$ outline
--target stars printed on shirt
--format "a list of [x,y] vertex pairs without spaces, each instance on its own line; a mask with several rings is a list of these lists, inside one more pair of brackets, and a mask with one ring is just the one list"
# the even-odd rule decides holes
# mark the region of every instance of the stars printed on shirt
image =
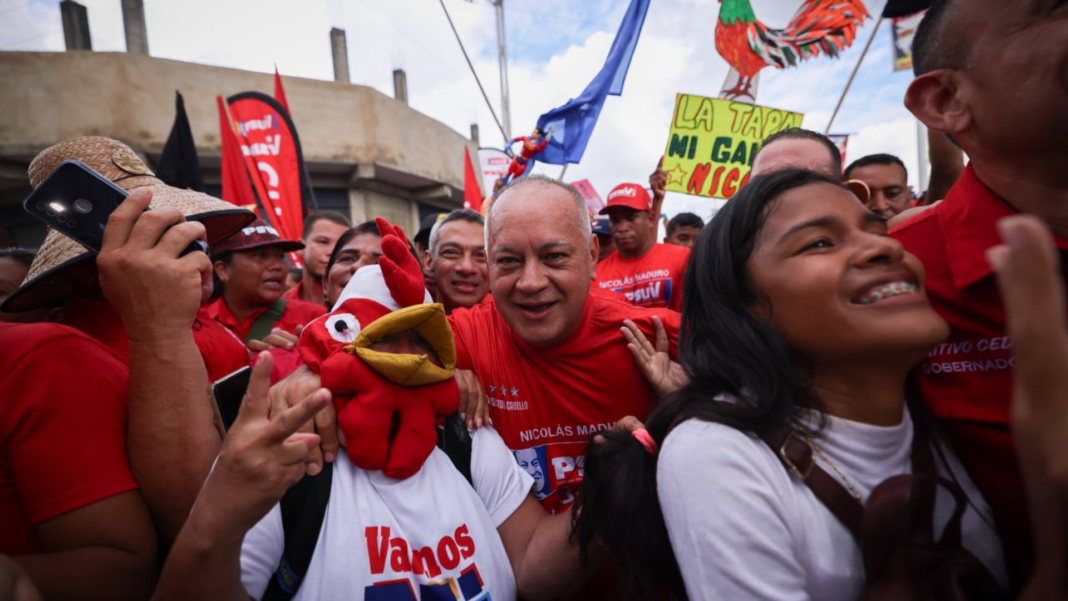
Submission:
[[510,395],[513,397],[518,397],[519,389],[513,386],[510,389],[508,386],[501,384],[503,385],[490,384],[489,391],[491,394],[499,391],[501,395],[506,396]]

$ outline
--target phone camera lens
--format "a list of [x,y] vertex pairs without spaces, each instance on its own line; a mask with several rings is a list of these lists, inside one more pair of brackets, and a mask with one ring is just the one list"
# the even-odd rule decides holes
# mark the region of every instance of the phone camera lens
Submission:
[[93,209],[93,204],[88,200],[83,198],[79,198],[74,201],[73,206],[74,210],[79,213],[84,214],[89,214]]
[[71,218],[66,224],[68,228],[74,229],[76,226],[76,222],[72,219]]
[[35,207],[37,211],[42,212],[46,211],[46,207],[47,208],[45,204],[41,202],[35,203]]
[[68,218],[66,214],[62,213],[58,214],[57,219],[59,223],[66,223]]
[[51,217],[55,217],[57,215],[56,211],[51,208],[47,208],[46,212],[47,216]]

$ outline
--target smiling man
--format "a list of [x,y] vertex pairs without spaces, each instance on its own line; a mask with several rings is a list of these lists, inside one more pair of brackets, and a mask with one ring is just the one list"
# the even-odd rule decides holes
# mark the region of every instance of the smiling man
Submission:
[[479,213],[469,209],[461,209],[450,212],[433,226],[429,239],[429,246],[424,255],[424,272],[431,274],[437,286],[438,301],[442,303],[448,315],[458,308],[470,308],[484,301],[489,292],[488,273],[485,246],[484,219]]
[[870,191],[870,198],[866,204],[870,210],[888,219],[903,212],[911,207],[912,201],[907,182],[908,178],[907,169],[899,157],[888,154],[873,154],[858,159],[849,165],[845,172],[845,178],[859,180],[865,183]]
[[597,286],[602,293],[637,306],[656,308],[666,307],[677,311],[681,309],[683,279],[691,250],[685,246],[656,243],[651,210],[652,200],[643,187],[637,184],[623,183],[609,193],[606,205],[600,212],[609,216],[612,239],[617,250],[597,265]]
[[609,427],[626,415],[647,416],[657,399],[635,365],[620,330],[624,319],[634,320],[649,336],[653,331],[652,316],[659,316],[667,328],[673,351],[680,315],[664,309],[644,309],[590,292],[597,255],[585,203],[574,189],[559,181],[535,175],[519,180],[503,191],[489,211],[487,244],[490,287],[494,302],[457,310],[449,317],[457,346],[459,368],[473,370],[485,389],[493,423],[510,449],[523,459],[532,477],[545,479],[535,496],[552,512],[566,511],[582,481],[585,446],[594,432]]

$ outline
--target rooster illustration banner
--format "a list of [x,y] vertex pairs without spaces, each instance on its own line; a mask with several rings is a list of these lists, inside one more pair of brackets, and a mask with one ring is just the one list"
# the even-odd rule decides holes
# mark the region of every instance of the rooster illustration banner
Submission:
[[891,19],[891,31],[894,59],[894,71],[911,70],[913,65],[912,50],[912,42],[919,24],[926,12],[922,11],[916,14]]
[[722,99],[716,99],[678,93],[663,165],[669,177],[667,190],[698,196],[718,198],[731,198],[748,180],[754,155],[765,138],[785,129],[801,127],[804,114]]
[[823,55],[835,57],[852,45],[858,29],[870,15],[861,0],[804,0],[790,22],[782,29],[769,28],[758,17],[749,0],[722,0],[715,32],[715,45],[718,52],[733,69],[720,96],[734,100],[756,100],[755,86],[759,71],[768,66],[781,69],[795,66],[801,61]]

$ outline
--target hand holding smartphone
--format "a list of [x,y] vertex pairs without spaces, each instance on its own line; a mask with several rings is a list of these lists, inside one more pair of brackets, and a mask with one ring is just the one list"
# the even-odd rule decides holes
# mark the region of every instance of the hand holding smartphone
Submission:
[[[60,164],[23,202],[24,210],[42,222],[94,252],[99,253],[102,245],[104,229],[111,214],[129,194],[125,191],[80,161],[68,160]],[[182,251],[180,257],[197,250],[208,254],[210,249],[207,243],[197,239]]]

